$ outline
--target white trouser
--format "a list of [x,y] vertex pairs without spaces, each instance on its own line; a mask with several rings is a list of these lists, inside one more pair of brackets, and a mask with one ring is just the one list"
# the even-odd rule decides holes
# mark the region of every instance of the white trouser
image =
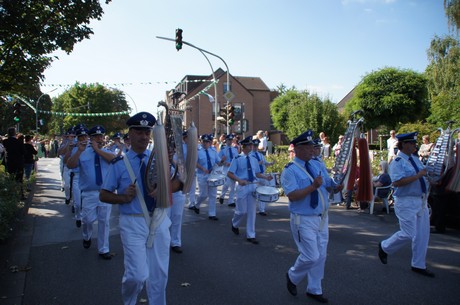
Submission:
[[64,169],[64,166],[63,157],[60,157],[60,162],[59,164],[60,168],[59,167],[60,172],[61,182],[61,188],[64,188],[65,185],[63,173]]
[[208,180],[209,175],[205,175],[203,176],[199,176],[197,177],[199,188],[199,195],[197,199],[196,206],[198,208],[200,207],[201,203],[205,201],[207,197],[208,199],[208,216],[216,216],[216,205],[217,191],[217,187],[213,186],[209,186],[208,183],[207,178]]
[[256,185],[254,184],[248,184],[250,185],[243,186],[237,185],[236,190],[237,194],[235,211],[232,220],[232,225],[237,228],[239,227],[245,215],[247,216],[246,227],[246,234],[247,238],[255,238],[256,234],[255,230],[256,210],[256,201],[253,195]]
[[324,224],[321,229],[321,216],[304,216],[291,214],[290,222],[292,235],[300,253],[296,260],[295,264],[289,269],[288,273],[291,280],[296,286],[307,276],[307,285],[306,292],[314,294],[322,294],[322,289],[321,282],[324,276],[324,271],[327,252],[328,236],[328,216],[324,217]]
[[168,210],[168,214],[167,214],[171,221],[170,234],[171,232],[171,247],[177,246],[181,247],[181,233],[183,213],[185,201],[185,195],[181,192],[183,191],[179,191],[172,194],[172,206]]
[[424,205],[421,197],[395,197],[395,213],[399,220],[400,230],[395,233],[390,237],[382,242],[382,249],[388,254],[392,254],[411,241],[412,247],[412,257],[411,266],[414,267],[424,269],[426,268],[426,255],[428,246],[430,230],[429,215],[428,208]]
[[66,200],[70,200],[70,169],[65,166],[64,167],[63,172],[64,190],[65,194],[65,198]]
[[228,189],[230,189],[228,203],[235,203],[235,192],[236,182],[230,178],[228,177],[227,176],[221,192],[220,198],[224,198],[226,194]]
[[125,270],[122,280],[122,296],[124,305],[135,305],[139,294],[142,290],[145,282],[150,305],[166,305],[166,288],[168,279],[170,234],[169,229],[171,222],[168,217],[164,217],[162,222],[157,228],[154,234],[153,248],[147,248],[146,243],[149,234],[149,230],[142,214],[139,216],[133,216],[121,214],[119,223],[120,233],[124,251],[124,266]]
[[79,173],[74,173],[72,180],[72,195],[73,203],[75,210],[75,218],[76,220],[80,220],[82,219],[81,212],[81,193],[79,185]]
[[99,200],[99,191],[81,191],[82,213],[82,231],[83,239],[87,240],[91,239],[93,230],[93,224],[97,219],[98,223],[98,251],[100,254],[109,252],[109,250],[110,217],[112,206],[109,204],[104,203]]

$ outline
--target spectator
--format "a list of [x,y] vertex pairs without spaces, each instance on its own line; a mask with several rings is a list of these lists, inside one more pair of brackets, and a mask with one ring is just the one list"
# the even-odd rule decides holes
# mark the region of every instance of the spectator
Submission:
[[24,171],[26,179],[26,183],[27,191],[30,191],[30,178],[32,171],[34,168],[35,161],[35,157],[38,153],[34,146],[33,147],[32,141],[33,137],[29,135],[27,135],[26,137],[25,135],[24,154]]
[[432,148],[434,144],[435,143],[430,143],[430,139],[429,135],[423,135],[422,138],[423,143],[420,147],[418,152],[419,158],[424,165],[426,165],[426,163],[430,154]]
[[[373,178],[373,181],[374,191],[376,187],[382,187],[389,186],[391,183],[391,179],[388,171],[389,165],[387,161],[381,161],[378,166],[379,170],[379,175]],[[387,197],[389,193],[389,190],[379,190],[378,195],[378,197],[383,198]]]
[[5,153],[5,149],[3,145],[3,138],[4,137],[0,136],[0,163],[1,165],[5,165],[4,161]]
[[21,199],[26,199],[24,195],[22,184],[23,180],[24,170],[24,143],[17,139],[15,126],[8,129],[8,138],[5,140],[3,142],[6,152],[6,169],[9,174],[15,177],[16,183],[17,181],[20,185]]
[[329,146],[331,146],[329,142],[329,138],[326,136],[322,141],[322,154],[324,159],[325,159],[330,157],[330,153],[331,147]]
[[334,145],[332,149],[333,149],[335,157],[337,157],[341,149],[342,143],[343,145],[344,137],[343,135],[340,135],[338,139],[338,142]]
[[258,146],[258,151],[264,154],[267,152],[267,147],[268,143],[267,139],[264,135],[264,132],[261,130],[260,129],[257,133],[257,138],[258,138],[260,142]]
[[397,149],[397,147],[396,145],[398,141],[395,136],[395,130],[391,130],[390,133],[390,137],[387,141],[388,157],[388,163],[392,163],[390,162],[395,158]]

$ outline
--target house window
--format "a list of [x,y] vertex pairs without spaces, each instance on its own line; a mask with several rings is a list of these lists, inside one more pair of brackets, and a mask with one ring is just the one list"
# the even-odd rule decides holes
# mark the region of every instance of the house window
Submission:
[[229,84],[225,82],[223,84],[223,89],[224,89],[223,93],[225,94],[227,91],[231,91],[231,83]]

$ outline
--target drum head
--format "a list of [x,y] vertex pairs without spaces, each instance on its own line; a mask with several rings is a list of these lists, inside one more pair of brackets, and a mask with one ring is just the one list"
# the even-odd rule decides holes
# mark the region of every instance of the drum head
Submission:
[[274,187],[266,186],[260,186],[256,188],[256,192],[261,194],[270,195],[275,195],[279,194],[278,190]]

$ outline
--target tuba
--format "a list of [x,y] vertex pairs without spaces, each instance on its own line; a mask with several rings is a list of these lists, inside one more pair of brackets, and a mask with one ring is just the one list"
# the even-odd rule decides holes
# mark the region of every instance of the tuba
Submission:
[[341,147],[339,154],[336,159],[334,166],[331,170],[332,178],[335,183],[339,185],[343,183],[351,166],[351,160],[352,152],[355,148],[355,140],[359,135],[360,129],[357,127],[362,127],[364,122],[364,118],[362,117],[356,121],[356,114],[363,114],[363,110],[357,110],[350,115],[350,118],[347,123],[347,129],[344,135],[344,140]]
[[[187,193],[192,183],[191,179],[194,179],[194,171],[196,166],[197,146],[197,131],[193,121],[188,130],[188,149],[187,160],[185,160],[185,154],[182,143],[182,122],[183,110],[171,108],[164,102],[160,101],[157,105],[165,108],[164,117],[159,117],[157,124],[153,128],[153,139],[154,147],[153,151],[150,155],[145,173],[144,173],[148,193],[157,192],[157,202],[160,207],[168,207],[172,204],[171,199],[171,193],[182,190]],[[174,153],[178,158],[173,159]]]
[[[438,128],[441,134],[438,138],[429,156],[426,164],[427,176],[429,183],[438,183],[442,179],[449,169],[455,166],[455,154],[454,150],[455,144],[452,134],[460,132],[460,128],[452,130],[451,129],[452,124],[456,122],[452,121],[447,121],[447,129]],[[457,156],[458,154],[458,146],[457,148]]]

